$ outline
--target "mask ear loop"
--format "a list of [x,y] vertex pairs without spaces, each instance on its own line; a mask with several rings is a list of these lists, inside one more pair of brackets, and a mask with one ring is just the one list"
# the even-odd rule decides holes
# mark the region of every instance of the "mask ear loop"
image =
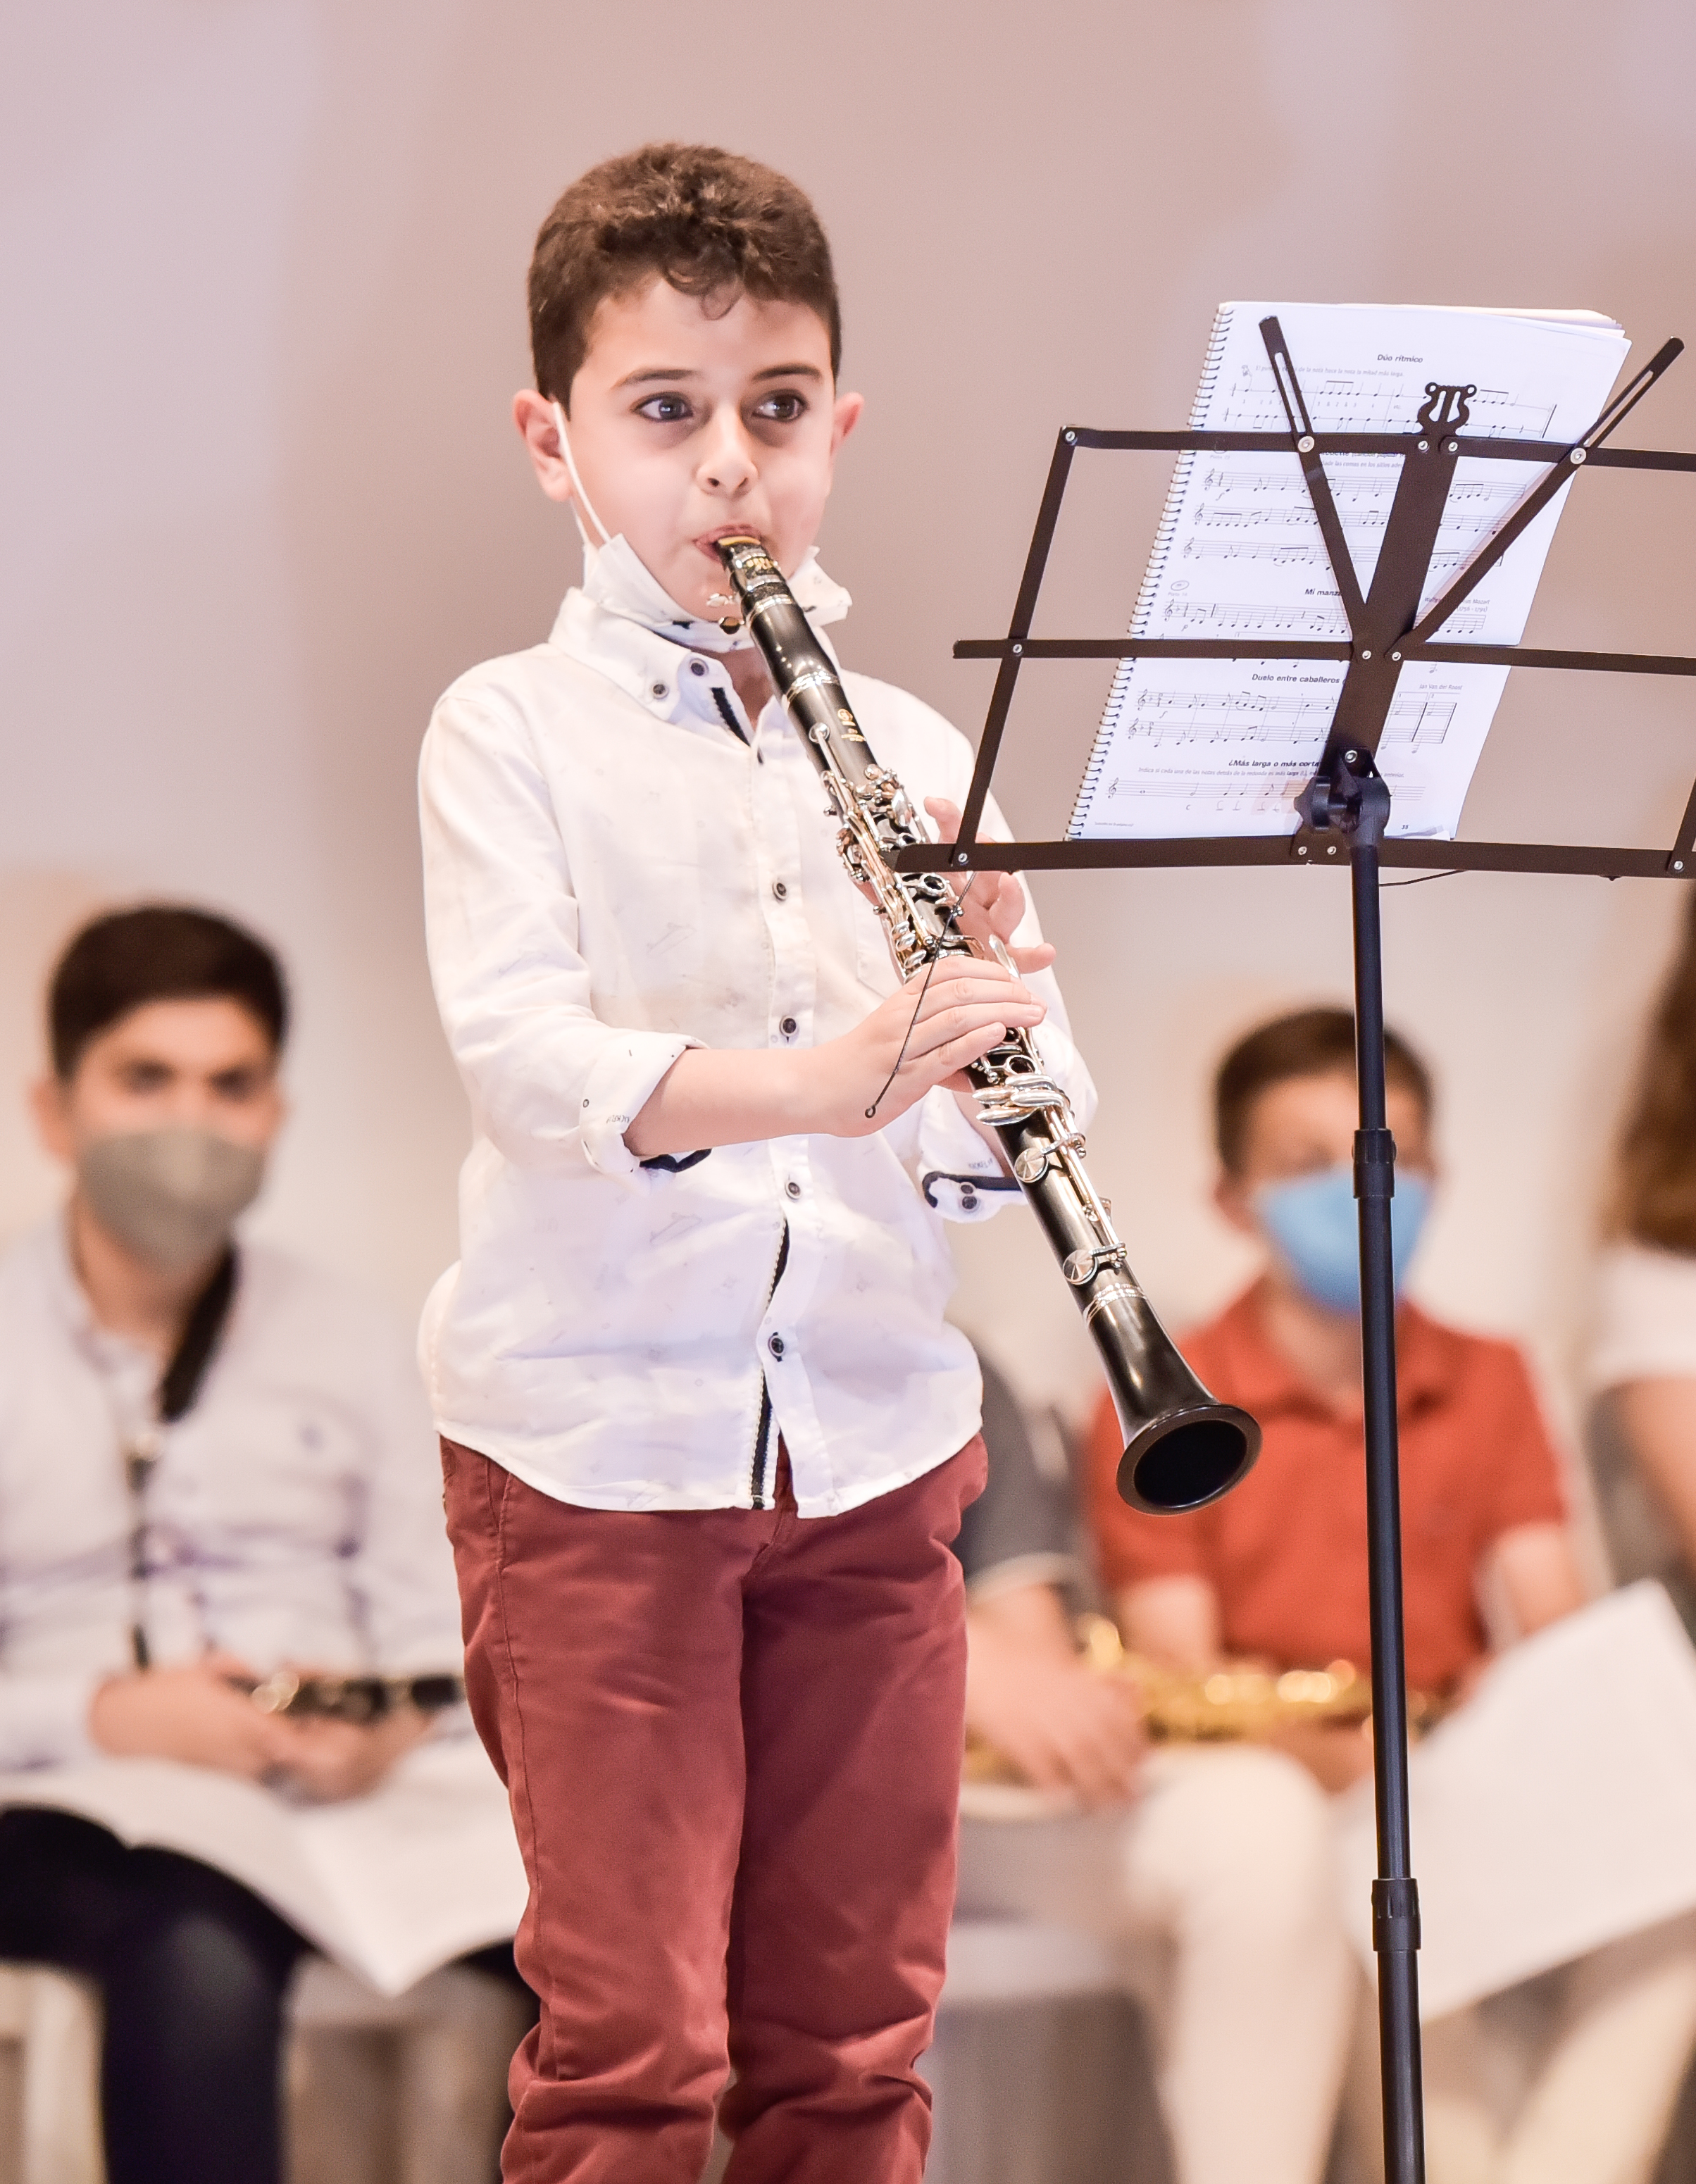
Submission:
[[574,490],[573,510],[586,548],[594,544],[584,529],[583,519],[585,515],[600,535],[600,544],[610,543],[611,534],[594,508],[583,487],[575,464],[561,403],[555,398],[551,404],[562,454]]

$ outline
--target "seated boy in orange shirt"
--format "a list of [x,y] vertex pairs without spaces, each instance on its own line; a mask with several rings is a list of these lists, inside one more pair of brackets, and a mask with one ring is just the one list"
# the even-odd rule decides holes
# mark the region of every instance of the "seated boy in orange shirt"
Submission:
[[[1316,1007],[1264,1024],[1237,1043],[1219,1067],[1215,1095],[1219,1207],[1232,1225],[1268,1245],[1267,1269],[1225,1312],[1183,1343],[1186,1357],[1214,1393],[1251,1411],[1265,1432],[1259,1463],[1239,1489],[1202,1510],[1176,1517],[1141,1515],[1120,1501],[1114,1486],[1122,1440],[1105,1395],[1091,1433],[1091,1510],[1103,1571],[1131,1647],[1178,1665],[1202,1669],[1225,1657],[1258,1657],[1282,1667],[1320,1666],[1345,1657],[1364,1670],[1370,1657],[1357,1231],[1351,1165],[1356,1108],[1353,1020],[1345,1011]],[[1411,1688],[1438,1696],[1464,1691],[1486,1663],[1489,1643],[1479,1605],[1480,1582],[1492,1578],[1522,1635],[1579,1606],[1583,1591],[1571,1550],[1558,1467],[1523,1359],[1513,1346],[1448,1328],[1403,1299],[1397,1329],[1408,1674]],[[1431,1197],[1432,1089],[1428,1071],[1393,1033],[1386,1039],[1387,1110],[1398,1150],[1393,1226],[1399,1285]],[[1333,1788],[1368,1768],[1365,1740],[1322,1733],[1303,1754]]]
[[[1091,1431],[1087,1502],[1102,1567],[1128,1645],[1139,1652],[1196,1670],[1229,1658],[1256,1657],[1280,1669],[1370,1660],[1357,1222],[1351,1166],[1356,1109],[1353,1022],[1347,1011],[1321,1007],[1264,1024],[1229,1052],[1216,1077],[1217,1204],[1230,1223],[1267,1246],[1266,1270],[1241,1297],[1182,1347],[1214,1393],[1251,1411],[1264,1429],[1263,1455],[1243,1485],[1202,1511],[1155,1518],[1131,1511],[1114,1490],[1122,1439],[1105,1395]],[[1425,2028],[1426,2171],[1434,2184],[1648,2184],[1696,2022],[1696,1964],[1687,1921],[1637,1933]],[[1525,1635],[1582,1604],[1556,1462],[1523,1359],[1513,1346],[1448,1328],[1403,1299],[1398,1310],[1398,1406],[1408,1674],[1411,1689],[1449,1700],[1466,1696],[1489,1661],[1480,1591],[1492,1591]],[[1417,1055],[1393,1034],[1386,1039],[1387,1112],[1398,1150],[1392,1220],[1398,1288],[1418,1238],[1433,1180],[1431,1079]],[[1333,1790],[1370,1770],[1370,1745],[1353,1730],[1306,1726],[1278,1740]]]

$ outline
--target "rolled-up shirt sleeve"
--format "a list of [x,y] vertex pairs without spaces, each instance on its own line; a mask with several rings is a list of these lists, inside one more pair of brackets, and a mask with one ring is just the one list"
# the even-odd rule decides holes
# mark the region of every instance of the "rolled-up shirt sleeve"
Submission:
[[446,1034],[482,1131],[517,1167],[557,1172],[583,1167],[635,1182],[642,1172],[623,1135],[680,1054],[700,1042],[683,1033],[611,1027],[594,1013],[589,966],[578,949],[578,915],[566,850],[524,722],[494,703],[477,704],[450,692],[436,709],[421,757],[420,790],[427,925],[432,976]]
[[0,1676],[0,1772],[75,1762],[92,1757],[95,1750],[89,1732],[89,1715],[93,1696],[104,1678],[82,1671],[61,1674],[7,1674]]

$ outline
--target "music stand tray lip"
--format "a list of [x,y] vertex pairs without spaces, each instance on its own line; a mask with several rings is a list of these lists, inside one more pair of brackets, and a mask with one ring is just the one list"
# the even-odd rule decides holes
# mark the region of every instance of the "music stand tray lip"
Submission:
[[[973,871],[1005,872],[1203,868],[1225,866],[1347,865],[1346,846],[1336,835],[1299,827],[1286,834],[1175,838],[1094,837],[1075,839],[1005,841],[980,839],[957,855],[950,844],[932,844],[893,852],[890,861],[903,873]],[[1612,845],[1522,843],[1420,837],[1386,837],[1380,847],[1380,861],[1387,866],[1428,872],[1497,871],[1604,878],[1681,877],[1696,873],[1696,850]]]
[[[1060,435],[1065,446],[1107,451],[1182,452],[1294,452],[1288,432],[1138,431],[1067,426]],[[1460,432],[1452,434],[1462,457],[1517,461],[1570,462],[1577,441],[1529,440]],[[1318,454],[1406,455],[1418,448],[1420,433],[1333,433],[1319,430],[1311,436]],[[1585,458],[1586,465],[1607,468],[1637,468],[1696,471],[1696,452],[1604,447],[1591,448]]]

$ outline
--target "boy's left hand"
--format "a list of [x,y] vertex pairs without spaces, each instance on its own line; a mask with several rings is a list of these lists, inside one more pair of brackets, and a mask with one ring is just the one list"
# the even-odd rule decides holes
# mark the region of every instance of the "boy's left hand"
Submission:
[[[1010,939],[1026,914],[1026,894],[1019,880],[1014,874],[979,872],[954,883],[962,899],[957,927],[968,938],[980,941],[994,939],[1007,945],[1013,964],[1023,975],[1047,967],[1055,961],[1056,950],[1046,942],[1032,947],[1012,948]],[[939,839],[946,844],[957,838],[961,816],[960,809],[944,798],[927,798],[923,807],[937,824]]]
[[338,1802],[359,1796],[377,1786],[399,1759],[430,1730],[431,1717],[410,1707],[402,1707],[369,1725],[315,1717],[274,1717],[288,1740],[271,1772],[271,1781],[315,1803]]

